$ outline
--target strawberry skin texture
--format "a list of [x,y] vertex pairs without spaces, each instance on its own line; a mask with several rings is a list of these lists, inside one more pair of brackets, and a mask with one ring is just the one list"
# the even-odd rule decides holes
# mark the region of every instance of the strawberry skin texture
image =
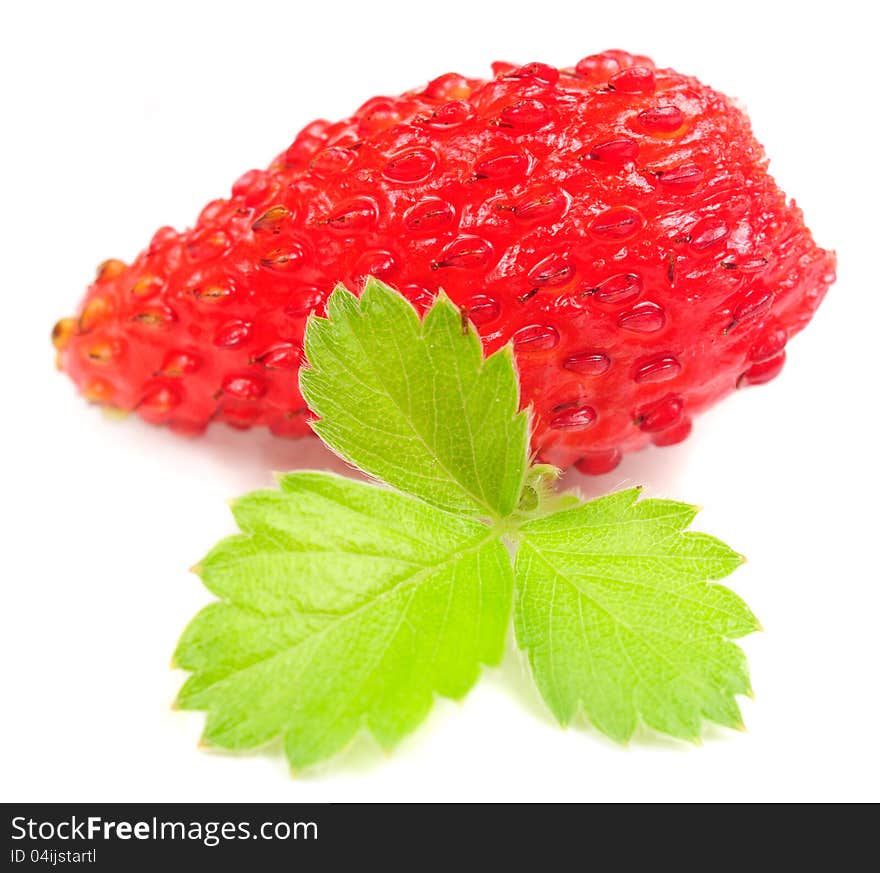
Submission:
[[208,204],[190,231],[162,228],[130,266],[114,259],[102,264],[75,317],[60,320],[53,334],[60,364],[87,398],[190,434],[216,420],[236,427],[267,426],[279,436],[309,434],[308,411],[296,384],[306,317],[321,310],[334,285],[341,281],[357,292],[369,274],[397,288],[422,312],[441,288],[474,322],[488,353],[513,341],[524,403],[534,409],[533,449],[541,460],[598,474],[613,468],[622,455],[651,443],[665,446],[686,438],[695,415],[738,387],[767,382],[783,367],[786,341],[806,325],[834,279],[834,255],[815,245],[799,209],[776,187],[745,114],[727,98],[689,77],[655,66],[646,58],[609,50],[561,71],[540,63],[494,66],[495,78],[486,82],[450,74],[396,98],[374,98],[344,122],[312,122],[266,171],[249,171],[234,184],[231,196]]

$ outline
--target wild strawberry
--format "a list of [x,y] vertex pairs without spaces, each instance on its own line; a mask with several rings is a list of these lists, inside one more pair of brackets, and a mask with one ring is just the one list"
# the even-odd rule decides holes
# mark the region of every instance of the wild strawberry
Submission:
[[520,371],[523,402],[535,409],[534,449],[549,462],[599,473],[648,442],[666,446],[687,436],[693,416],[739,386],[764,383],[781,370],[787,340],[808,322],[834,278],[834,256],[815,245],[798,210],[774,184],[745,115],[726,98],[695,80],[621,51],[587,57],[571,69],[499,64],[490,82],[443,75],[421,90],[367,101],[349,120],[309,124],[266,171],[250,170],[234,184],[231,197],[209,203],[190,231],[162,228],[130,267],[114,260],[103,263],[74,320],[59,321],[54,336],[61,365],[90,400],[140,412],[146,419],[192,433],[216,419],[241,428],[264,424],[280,435],[302,435],[309,431],[297,380],[305,318],[321,307],[337,281],[357,290],[365,275],[377,275],[423,309],[441,287],[475,324],[489,352],[512,340]]

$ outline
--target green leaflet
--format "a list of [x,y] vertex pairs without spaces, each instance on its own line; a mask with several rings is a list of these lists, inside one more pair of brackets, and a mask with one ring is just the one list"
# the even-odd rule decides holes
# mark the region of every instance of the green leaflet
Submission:
[[664,500],[637,500],[639,489],[630,489],[522,525],[515,567],[516,589],[515,623],[518,643],[528,654],[537,684],[547,704],[561,723],[569,723],[580,706],[596,727],[620,742],[630,738],[640,719],[653,729],[686,739],[698,738],[704,718],[731,727],[742,726],[735,695],[749,693],[748,671],[743,653],[730,640],[758,629],[757,621],[742,601],[728,589],[706,582],[727,576],[742,563],[743,558],[714,537],[685,531],[696,513],[695,507]]
[[235,517],[244,534],[223,540],[205,559],[198,570],[206,586],[222,600],[202,610],[185,631],[175,655],[178,665],[194,673],[178,696],[181,708],[209,710],[204,739],[209,743],[236,750],[261,745],[281,734],[288,758],[295,767],[307,766],[340,750],[365,724],[383,746],[391,747],[424,720],[435,694],[458,699],[465,695],[478,676],[480,665],[499,662],[509,621],[512,581],[509,557],[493,531],[476,522],[440,513],[411,498],[326,474],[298,472],[281,478],[282,492],[258,491],[234,504]]
[[449,511],[493,518],[508,516],[517,506],[527,466],[528,424],[526,413],[518,413],[518,382],[509,347],[484,360],[479,338],[454,306],[443,296],[422,321],[404,298],[378,281],[370,280],[359,299],[340,286],[333,293],[327,306],[328,319],[311,318],[304,343],[309,364],[300,374],[303,395],[320,420],[312,426],[323,441],[353,464],[396,488]]
[[180,707],[207,711],[205,741],[230,749],[252,748],[280,737],[292,766],[303,768],[338,752],[364,727],[385,747],[391,747],[423,721],[436,694],[460,700],[474,684],[482,666],[499,663],[513,608],[515,632],[548,707],[564,725],[582,711],[596,727],[620,742],[629,739],[640,722],[677,737],[696,739],[705,720],[737,728],[741,722],[736,696],[750,690],[745,657],[732,641],[758,628],[756,620],[736,594],[715,583],[739,566],[742,557],[711,536],[687,531],[695,508],[665,500],[639,500],[635,488],[587,503],[554,488],[558,470],[528,463],[529,414],[519,411],[518,379],[509,347],[485,359],[474,331],[442,294],[423,321],[395,291],[370,279],[360,299],[340,287],[330,298],[327,318],[310,318],[305,339],[309,365],[300,375],[303,394],[318,417],[314,429],[332,449],[397,491],[321,473],[296,472],[279,477],[280,490],[257,491],[233,503],[240,534],[221,541],[197,567],[205,586],[219,599],[195,616],[177,645],[176,664],[192,673],[179,694]]

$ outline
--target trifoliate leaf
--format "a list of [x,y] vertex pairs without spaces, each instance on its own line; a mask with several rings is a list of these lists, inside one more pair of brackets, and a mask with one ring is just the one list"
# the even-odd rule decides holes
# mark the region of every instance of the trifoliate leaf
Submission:
[[[696,509],[670,500],[640,500],[634,489],[587,503],[555,490],[556,468],[528,464],[528,412],[518,412],[517,375],[509,348],[483,359],[481,343],[465,319],[442,294],[422,322],[401,295],[371,279],[359,299],[341,287],[330,298],[326,318],[311,318],[306,333],[307,368],[300,374],[303,393],[316,415],[316,433],[344,458],[404,493],[320,473],[294,473],[279,477],[280,490],[254,492],[232,505],[241,534],[221,541],[197,568],[206,586],[219,598],[191,621],[178,646],[176,662],[192,673],[179,695],[180,707],[207,711],[206,742],[231,749],[253,748],[279,737],[293,766],[304,767],[334,754],[364,727],[385,747],[392,746],[424,720],[436,695],[459,699],[473,686],[481,667],[499,662],[513,604],[517,640],[529,657],[541,693],[560,722],[569,723],[579,711],[615,740],[628,740],[640,722],[674,736],[696,739],[705,720],[740,726],[736,696],[750,690],[745,658],[732,640],[757,629],[757,622],[738,596],[713,581],[728,575],[743,559],[713,537],[687,531]],[[513,569],[508,548],[517,550]]]
[[254,748],[280,736],[291,764],[301,768],[341,750],[364,725],[385,748],[393,745],[425,719],[435,694],[458,699],[475,683],[481,665],[500,661],[510,617],[512,573],[508,552],[491,529],[480,522],[443,513],[410,497],[323,473],[293,473],[280,478],[281,491],[257,491],[235,502],[232,509],[243,534],[221,541],[197,568],[206,586],[221,599],[198,614],[182,636],[175,658],[178,665],[194,673],[178,695],[181,708],[209,711],[203,738],[210,744],[232,749]]
[[727,588],[707,582],[725,577],[744,560],[720,541],[702,533],[684,532],[696,513],[695,507],[664,500],[638,500],[638,489],[630,489],[522,524],[515,564],[515,626],[519,646],[527,652],[537,684],[552,713],[565,725],[581,710],[603,732],[620,742],[630,738],[640,720],[653,729],[682,738],[697,739],[704,719],[734,728],[742,724],[735,696],[750,691],[747,664],[741,650],[730,641],[758,629],[757,621],[743,602]]
[[341,287],[334,291],[327,305],[327,318],[310,318],[304,343],[309,364],[301,373],[301,388],[310,408],[321,418],[312,426],[322,439],[347,460],[398,489],[450,511],[492,518],[507,517],[518,504],[527,466],[528,424],[526,413],[518,413],[518,383],[510,349],[506,347],[484,360],[479,339],[459,311],[442,295],[422,321],[401,295],[376,280],[368,281],[360,299]]

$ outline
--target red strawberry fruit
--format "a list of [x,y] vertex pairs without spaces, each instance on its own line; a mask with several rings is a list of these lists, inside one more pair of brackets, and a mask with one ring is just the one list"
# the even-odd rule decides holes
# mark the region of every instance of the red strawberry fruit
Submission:
[[696,80],[619,51],[609,51],[562,70],[540,63],[495,66],[495,79],[485,82],[450,74],[396,98],[373,98],[345,121],[310,123],[266,171],[252,170],[235,182],[230,197],[209,203],[190,231],[162,228],[130,266],[113,259],[102,264],[75,317],[59,321],[53,335],[60,364],[87,398],[193,434],[215,420],[242,428],[263,424],[282,436],[308,433],[306,410],[296,382],[305,322],[340,280],[356,291],[367,275],[378,276],[423,309],[442,288],[476,326],[488,352],[513,340],[524,402],[534,408],[533,448],[546,461],[598,473],[612,468],[623,454],[648,444],[669,445],[687,437],[693,416],[736,388],[766,382],[781,370],[787,340],[807,324],[834,277],[834,256],[815,245],[798,208],[776,187],[742,110]]

